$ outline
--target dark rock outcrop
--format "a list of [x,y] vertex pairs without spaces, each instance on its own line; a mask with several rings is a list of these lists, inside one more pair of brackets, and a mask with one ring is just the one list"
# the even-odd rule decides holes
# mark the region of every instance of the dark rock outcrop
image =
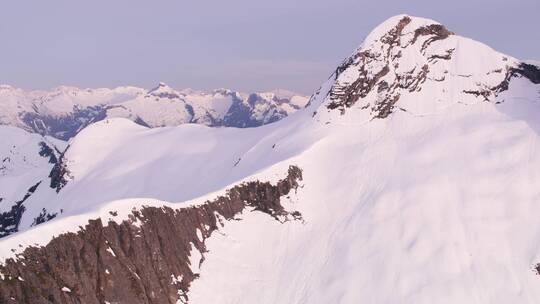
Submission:
[[540,275],[540,263],[538,263],[532,266],[533,270],[533,271],[536,275]]
[[70,174],[67,168],[66,160],[65,155],[66,151],[69,149],[69,145],[60,155],[58,161],[54,165],[49,174],[50,182],[50,187],[56,190],[57,193],[67,184]]
[[[251,108],[246,105],[238,96],[231,94],[230,97],[232,98],[233,102],[231,106],[226,114],[223,119],[223,122],[218,122],[217,125],[229,126],[234,127],[243,128],[250,127],[254,127],[262,125],[252,118]],[[216,124],[216,122],[213,123]]]
[[40,143],[39,141],[40,148],[39,155],[43,157],[48,157],[49,159],[49,163],[52,164],[56,164],[58,161],[55,151],[55,150],[45,143],[46,142],[41,141]]
[[[506,67],[505,77],[503,81],[497,85],[493,87],[480,89],[476,90],[467,90],[462,92],[476,96],[482,96],[485,101],[489,101],[500,93],[508,90],[510,83],[511,79],[517,77],[523,77],[535,84],[540,84],[540,70],[537,66],[521,62],[517,67]],[[503,72],[501,71],[495,71],[498,72]]]
[[21,200],[15,202],[12,206],[10,210],[5,212],[0,213],[0,238],[7,236],[13,233],[18,231],[19,225],[23,214],[26,209],[23,204],[30,196],[34,193],[41,183],[40,181],[29,188],[24,196]]
[[55,218],[57,215],[57,213],[50,213],[44,208],[43,208],[39,215],[35,218],[31,226],[36,226],[43,223]]
[[[207,250],[205,240],[229,220],[239,220],[238,215],[246,211],[263,212],[283,223],[289,220],[301,219],[301,213],[286,211],[279,199],[298,187],[298,181],[302,179],[301,169],[291,166],[286,178],[273,185],[267,182],[254,181],[241,184],[229,189],[225,195],[200,205],[177,209],[166,207],[144,207],[138,210],[134,209],[127,219],[118,224],[114,220],[104,224],[101,219],[90,220],[80,231],[57,236],[44,247],[28,247],[14,259],[8,259],[0,267],[0,303],[164,303],[189,302],[188,293],[191,282],[197,278],[200,264],[204,261],[204,254]],[[193,261],[194,256],[201,256],[200,260]]]
[[83,128],[94,122],[105,119],[108,108],[107,106],[99,105],[86,107],[74,106],[73,111],[62,116],[41,115],[37,110],[34,112],[27,112],[22,114],[21,119],[30,129],[30,131],[43,135],[49,135],[62,140],[67,140],[74,136]]
[[421,36],[427,35],[431,37],[422,43],[422,48],[423,51],[432,43],[438,40],[445,39],[454,34],[454,33],[450,31],[442,25],[438,24],[432,24],[430,25],[421,27],[415,30],[414,37],[412,43],[414,44],[420,35]]
[[[211,126],[221,126],[241,128],[247,128],[256,127],[275,122],[280,120],[288,116],[287,112],[275,106],[284,103],[289,103],[290,107],[296,110],[301,108],[291,103],[286,99],[280,99],[275,96],[272,100],[276,105],[269,104],[268,100],[264,100],[259,94],[250,94],[245,101],[241,99],[234,93],[229,93],[226,94],[232,98],[233,102],[227,113],[222,120],[214,120]],[[266,109],[259,113],[260,109]]]
[[[327,107],[329,109],[339,109],[342,114],[344,113],[346,108],[350,107],[356,103],[360,98],[364,98],[370,93],[381,78],[388,74],[389,70],[388,64],[383,66],[378,72],[370,71],[370,67],[369,62],[380,60],[377,54],[373,54],[369,49],[356,54],[352,57],[344,62],[336,71],[336,77],[344,71],[354,64],[359,67],[359,77],[353,82],[345,86],[335,86],[330,93],[330,102]],[[385,55],[389,57],[391,49],[395,46],[399,46],[399,39],[405,26],[411,22],[411,18],[406,16],[399,21],[397,25],[393,28],[381,38],[381,42],[389,46]]]
[[[436,24],[421,27],[415,30],[413,39],[406,45],[402,45],[401,37],[406,26],[412,21],[410,17],[404,16],[398,23],[380,38],[381,48],[362,50],[346,60],[336,70],[335,74],[336,80],[346,70],[350,68],[356,68],[358,72],[357,78],[351,82],[336,83],[329,93],[330,101],[326,107],[331,110],[336,109],[342,114],[361,99],[367,97],[375,88],[379,97],[376,103],[363,106],[362,108],[370,109],[374,118],[384,118],[392,113],[403,91],[413,92],[421,90],[421,84],[425,82],[429,73],[430,69],[428,64],[416,67],[410,71],[397,73],[394,69],[399,66],[399,59],[402,55],[402,49],[416,43],[419,37],[427,36],[421,47],[421,52],[424,54],[427,47],[433,42],[447,38],[453,34],[442,25]],[[450,60],[454,49],[450,49],[443,54],[430,55],[427,62],[434,63],[438,60]],[[394,73],[395,82],[389,83],[381,79],[390,73]]]
[[525,63],[521,63],[518,68],[514,70],[514,73],[522,76],[528,79],[533,83],[536,84],[540,84],[540,69],[538,66],[530,64]]

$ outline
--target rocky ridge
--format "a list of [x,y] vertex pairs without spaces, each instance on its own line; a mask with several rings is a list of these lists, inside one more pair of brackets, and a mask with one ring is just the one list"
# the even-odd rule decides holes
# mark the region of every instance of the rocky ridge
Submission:
[[[205,241],[230,220],[241,220],[240,215],[249,217],[249,212],[263,212],[281,223],[293,220],[303,220],[298,211],[287,211],[280,202],[281,198],[297,188],[302,178],[302,172],[298,167],[290,166],[286,177],[273,185],[269,182],[251,181],[230,188],[225,195],[197,206],[175,209],[168,207],[144,207],[140,209],[133,209],[128,218],[119,224],[112,220],[106,222],[100,218],[91,220],[77,232],[60,234],[43,247],[29,247],[19,254],[0,265],[0,303],[117,303],[121,302],[138,303],[187,303],[189,299],[188,293],[191,282],[196,279],[206,251]],[[116,210],[110,210],[111,217],[118,216]]]

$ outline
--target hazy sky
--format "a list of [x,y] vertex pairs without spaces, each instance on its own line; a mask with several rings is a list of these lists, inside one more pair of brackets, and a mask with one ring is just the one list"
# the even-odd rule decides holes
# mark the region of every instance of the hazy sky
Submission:
[[464,0],[442,1],[428,0],[372,1],[334,0],[103,0],[83,1],[79,0],[0,0],[0,82],[28,89],[47,89],[61,84],[85,87],[112,87],[122,85],[134,85],[149,88],[162,81],[179,88],[209,89],[223,87],[247,91],[258,91],[276,88],[284,88],[308,94],[318,87],[342,59],[350,53],[375,26],[391,16],[402,13],[431,18],[441,22],[455,32],[481,41],[502,52],[524,59],[540,59],[540,0]]

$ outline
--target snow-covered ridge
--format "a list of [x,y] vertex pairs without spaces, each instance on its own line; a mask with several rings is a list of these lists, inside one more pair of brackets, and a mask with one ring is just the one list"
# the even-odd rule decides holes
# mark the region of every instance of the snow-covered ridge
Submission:
[[[0,261],[0,299],[3,303],[9,298],[15,301],[32,303],[41,298],[56,299],[63,297],[62,292],[75,291],[87,304],[97,297],[115,302],[127,300],[132,304],[132,295],[141,289],[130,283],[130,279],[146,285],[146,296],[153,299],[155,303],[171,303],[171,299],[185,304],[189,298],[186,294],[192,281],[198,278],[206,252],[206,241],[230,223],[263,213],[278,224],[302,220],[302,214],[282,205],[283,197],[292,195],[302,178],[302,172],[298,167],[290,166],[286,175],[275,184],[263,181],[254,181],[240,184],[228,189],[224,195],[212,198],[202,204],[182,207],[152,200],[146,205],[137,208],[143,199],[117,202],[108,205],[109,210],[98,215],[90,213],[84,214],[90,218],[75,217],[45,224],[38,230],[25,232],[26,248],[22,253],[7,248],[25,248],[18,239],[5,239],[0,250],[0,256],[7,259]],[[99,279],[100,275],[107,277],[107,281],[121,280],[129,284],[86,284]],[[15,289],[10,283],[15,280],[29,285],[33,288]],[[156,282],[166,282],[159,293],[155,293]],[[154,263],[146,259],[134,259],[134,256],[145,256],[161,262]],[[42,256],[55,256],[50,261],[37,262]],[[45,279],[53,284],[48,288],[43,288]],[[79,252],[77,258],[66,252]],[[63,278],[62,283],[56,282],[59,277]],[[58,233],[66,230],[72,233]],[[79,280],[84,275],[87,280]],[[140,293],[134,297],[141,298]],[[29,270],[32,265],[37,267]]]
[[66,216],[60,213],[57,221],[45,221],[38,227],[31,227],[20,233],[15,236],[9,236],[2,239],[2,246],[0,246],[0,266],[7,258],[16,258],[17,254],[22,253],[26,247],[33,246],[43,246],[50,242],[50,240],[62,234],[80,231],[81,227],[85,226],[89,220],[101,219],[104,223],[113,222],[120,225],[124,221],[128,221],[133,212],[139,210],[150,207],[160,208],[165,207],[176,209],[195,207],[202,205],[217,198],[227,196],[228,191],[235,186],[243,185],[253,182],[268,182],[272,184],[276,184],[286,176],[287,168],[286,164],[280,164],[273,167],[270,174],[255,174],[235,183],[218,190],[207,193],[205,195],[181,202],[172,202],[164,201],[153,198],[138,197],[115,200],[96,206],[98,208],[90,208],[87,212],[74,215]]
[[81,89],[74,87],[61,86],[50,91],[26,91],[6,85],[0,86],[0,124],[16,126],[29,131],[66,140],[72,137],[89,124],[106,118],[123,117],[149,127],[174,126],[185,123],[196,123],[210,126],[253,127],[277,121],[304,107],[307,102],[307,97],[283,90],[268,92],[247,94],[224,89],[220,89],[209,92],[190,90],[176,90],[160,82],[155,88],[149,90],[133,87],[120,87],[112,89]]

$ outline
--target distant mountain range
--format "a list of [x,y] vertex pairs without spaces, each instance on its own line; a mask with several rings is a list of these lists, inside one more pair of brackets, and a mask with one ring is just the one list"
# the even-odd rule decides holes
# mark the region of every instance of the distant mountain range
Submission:
[[134,87],[120,87],[113,89],[81,89],[73,87],[59,87],[50,91],[26,91],[6,85],[0,85],[0,124],[15,126],[36,133],[66,140],[72,137],[89,124],[108,118],[124,117],[144,126],[152,127],[174,126],[186,123],[195,123],[215,127],[235,127],[242,128],[259,126],[277,121],[302,108],[306,105],[308,97],[284,90],[249,94],[223,89],[206,92],[191,90],[176,90],[160,82],[156,87],[150,90]]

